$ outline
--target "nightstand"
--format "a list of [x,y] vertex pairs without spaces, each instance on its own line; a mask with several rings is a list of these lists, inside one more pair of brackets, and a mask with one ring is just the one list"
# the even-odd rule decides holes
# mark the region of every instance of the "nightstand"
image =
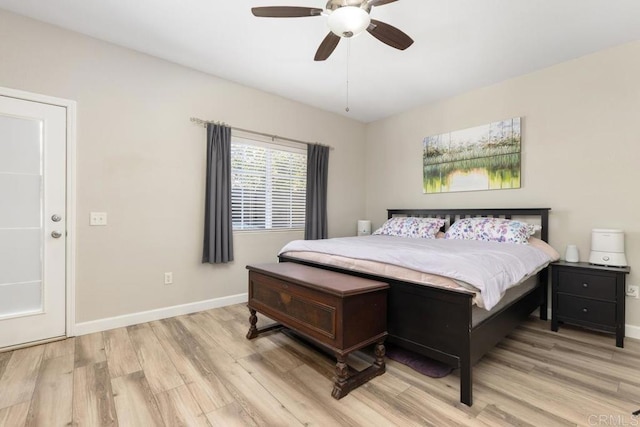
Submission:
[[574,263],[559,261],[551,264],[552,276],[552,320],[551,329],[557,332],[559,323],[570,324],[616,334],[616,347],[622,347],[625,334],[625,282],[626,276],[630,271],[630,267],[605,267],[582,262]]

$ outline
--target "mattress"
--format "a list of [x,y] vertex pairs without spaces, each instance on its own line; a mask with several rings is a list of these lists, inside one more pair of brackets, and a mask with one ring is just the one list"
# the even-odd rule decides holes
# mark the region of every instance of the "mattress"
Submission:
[[426,273],[391,264],[368,260],[308,251],[297,251],[295,252],[284,252],[283,254],[289,257],[306,261],[310,261],[315,263],[337,267],[348,270],[375,275],[384,278],[394,279],[404,281],[473,293],[473,303],[484,308],[478,289],[469,284],[446,277],[434,274]]
[[473,293],[475,305],[490,310],[495,306],[509,288],[518,285],[544,268],[557,257],[557,252],[541,240],[534,245],[436,239],[422,239],[382,236],[368,236],[327,239],[314,241],[294,241],[285,246],[280,253],[294,258],[399,280]]

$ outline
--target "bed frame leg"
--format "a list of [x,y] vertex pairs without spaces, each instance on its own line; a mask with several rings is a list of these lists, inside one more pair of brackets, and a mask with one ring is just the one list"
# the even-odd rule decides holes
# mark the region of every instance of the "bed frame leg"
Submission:
[[539,316],[540,320],[546,321],[548,320],[547,311],[547,305],[546,303],[542,303],[539,310],[540,311],[540,315]]
[[472,368],[470,360],[461,360],[460,371],[460,401],[470,407],[471,407],[473,403],[472,394]]
[[542,281],[541,289],[542,287],[542,300],[539,311],[539,318],[544,321],[548,320],[547,312],[548,310],[548,285],[549,279],[548,268],[545,268],[540,274],[540,279],[538,279]]

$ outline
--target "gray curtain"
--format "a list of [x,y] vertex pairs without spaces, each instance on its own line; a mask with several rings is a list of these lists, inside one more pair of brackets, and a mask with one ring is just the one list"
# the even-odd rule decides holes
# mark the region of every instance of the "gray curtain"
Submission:
[[233,261],[233,244],[231,206],[231,128],[223,125],[208,123],[207,128],[207,163],[205,207],[204,241],[202,262],[214,264],[225,263]]
[[328,173],[329,147],[315,144],[309,144],[307,151],[307,176],[306,199],[305,232],[305,240],[311,240],[324,239],[328,237],[327,214],[327,193]]

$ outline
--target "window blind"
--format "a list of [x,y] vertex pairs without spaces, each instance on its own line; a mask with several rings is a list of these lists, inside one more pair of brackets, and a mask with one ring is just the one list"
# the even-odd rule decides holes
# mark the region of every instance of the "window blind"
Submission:
[[232,179],[232,220],[234,230],[263,230],[304,229],[305,219],[306,175],[306,150],[298,148],[234,138],[231,145]]

